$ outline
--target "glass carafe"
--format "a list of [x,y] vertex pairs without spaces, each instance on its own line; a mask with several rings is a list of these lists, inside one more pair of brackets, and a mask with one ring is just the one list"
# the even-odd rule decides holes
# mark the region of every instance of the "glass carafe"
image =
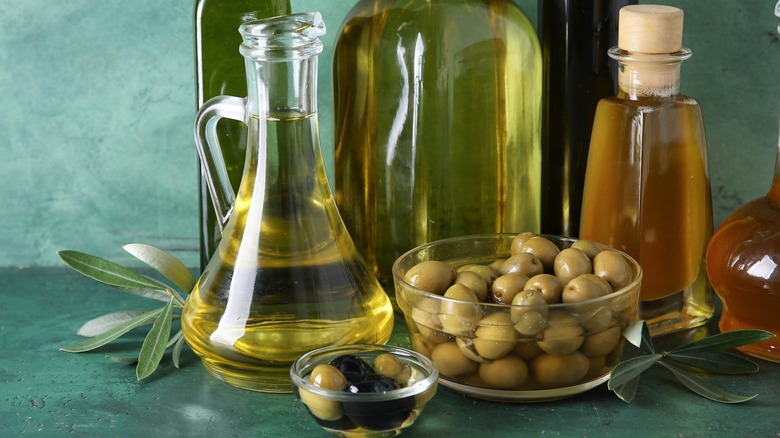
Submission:
[[707,270],[714,289],[722,300],[723,308],[719,324],[721,331],[744,329],[761,329],[773,332],[777,337],[739,348],[745,353],[768,360],[780,362],[780,289],[780,141],[778,141],[777,156],[772,184],[767,195],[749,202],[737,209],[725,219],[711,239],[707,252]]
[[[236,31],[242,22],[282,15],[290,13],[289,0],[196,0],[194,8],[195,71],[197,99],[197,109],[209,99],[219,95],[245,96],[247,91],[242,58],[235,53],[242,39]],[[232,186],[237,190],[243,171],[246,140],[246,127],[241,123],[231,120],[223,120],[216,129],[227,170]],[[203,269],[217,246],[221,237],[221,227],[214,210],[203,175],[199,173],[200,251],[201,270]]]
[[[240,50],[245,59],[248,95],[245,99],[225,95],[211,99],[199,111],[196,124],[196,143],[218,216],[225,223],[221,241],[187,302],[181,318],[185,339],[213,375],[238,387],[267,392],[290,392],[289,367],[301,354],[326,345],[354,343],[385,343],[390,337],[394,316],[388,297],[355,248],[339,216],[326,177],[320,149],[316,107],[317,56],[321,51],[324,25],[318,13],[304,13],[250,22],[239,27],[243,40]],[[241,121],[248,126],[245,167],[238,193],[235,197],[223,162],[215,127],[221,117]]]
[[392,263],[406,251],[429,241],[461,235],[501,232],[539,231],[541,154],[540,148],[542,64],[538,37],[529,19],[513,0],[359,0],[343,22],[334,52],[335,183],[336,199],[350,233],[383,284],[390,284]]

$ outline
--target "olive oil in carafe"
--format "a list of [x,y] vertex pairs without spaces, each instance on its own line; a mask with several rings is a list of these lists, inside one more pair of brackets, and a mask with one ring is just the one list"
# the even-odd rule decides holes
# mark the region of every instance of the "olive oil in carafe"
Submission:
[[293,146],[268,149],[268,154],[250,154],[234,208],[219,247],[189,299],[185,312],[191,313],[183,319],[188,342],[217,376],[237,386],[273,392],[290,392],[289,365],[302,354],[322,346],[351,343],[385,343],[392,332],[392,309],[386,294],[359,257],[348,235],[341,229],[321,226],[339,216],[326,181],[320,153],[315,116],[289,113],[250,118],[249,138],[257,138],[267,134],[266,143]]

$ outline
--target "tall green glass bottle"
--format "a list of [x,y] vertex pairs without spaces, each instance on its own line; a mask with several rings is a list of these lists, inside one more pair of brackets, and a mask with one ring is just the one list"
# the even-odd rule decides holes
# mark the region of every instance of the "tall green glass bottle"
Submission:
[[526,14],[511,0],[359,0],[343,22],[334,53],[335,178],[336,200],[345,223],[358,248],[384,284],[390,283],[392,264],[400,254],[420,244],[437,239],[467,234],[506,232],[538,231],[540,211],[540,150],[542,63],[538,37]]
[[[238,29],[243,22],[254,19],[289,14],[291,10],[289,0],[196,0],[194,10],[195,56],[195,71],[198,109],[209,98],[219,95],[245,96],[247,92],[244,59],[238,52],[241,39]],[[242,175],[246,153],[246,129],[243,124],[230,120],[222,120],[219,126],[217,132],[231,183],[236,191]],[[204,181],[199,168],[200,253],[201,267],[203,269],[216,248],[221,236],[221,225],[218,221]]]

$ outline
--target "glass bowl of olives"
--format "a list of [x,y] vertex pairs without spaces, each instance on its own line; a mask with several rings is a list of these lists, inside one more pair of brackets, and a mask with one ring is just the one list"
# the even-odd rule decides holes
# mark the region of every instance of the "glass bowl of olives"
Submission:
[[350,436],[391,437],[399,434],[414,423],[429,400],[435,395],[438,382],[438,371],[430,359],[414,351],[389,345],[354,344],[320,348],[301,356],[292,366],[290,372],[295,396],[301,401],[317,423],[328,433],[339,436]]
[[624,343],[623,332],[636,318],[643,270],[633,258],[613,248],[589,241],[557,236],[522,233],[477,235],[444,239],[420,246],[400,256],[393,267],[396,298],[409,330],[413,349],[431,359],[438,369],[441,385],[476,398],[498,401],[523,402],[554,400],[584,392],[608,380],[612,369],[619,361]]

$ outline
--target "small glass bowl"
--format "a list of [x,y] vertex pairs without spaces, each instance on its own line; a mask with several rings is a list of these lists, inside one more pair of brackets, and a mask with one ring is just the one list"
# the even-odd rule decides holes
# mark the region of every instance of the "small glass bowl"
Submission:
[[[436,394],[438,379],[438,371],[430,359],[416,352],[399,347],[385,345],[363,344],[354,344],[320,348],[303,355],[292,365],[290,373],[295,396],[304,404],[314,420],[328,433],[338,436],[361,437],[391,437],[399,434],[414,423],[427,403]],[[410,368],[411,374],[402,388],[384,392],[360,393],[353,393],[322,388],[309,382],[309,375],[317,365],[326,364],[343,355],[355,355],[371,365],[377,356],[384,353],[393,354]],[[335,419],[322,419],[315,412],[328,418],[339,417]]]
[[[619,362],[625,340],[622,335],[626,328],[637,319],[642,270],[638,263],[628,255],[613,248],[593,243],[600,250],[611,250],[623,256],[628,263],[630,279],[627,285],[607,295],[581,302],[564,304],[545,304],[544,315],[538,318],[541,330],[530,334],[519,328],[518,315],[540,310],[529,306],[466,301],[448,298],[418,289],[404,280],[406,272],[422,261],[444,261],[456,270],[467,265],[486,265],[511,256],[511,246],[516,234],[487,234],[458,237],[436,241],[417,247],[398,258],[393,267],[396,298],[409,330],[413,349],[431,359],[439,370],[441,385],[476,398],[508,402],[530,402],[560,399],[584,392],[608,380],[615,365]],[[570,247],[577,239],[547,235],[539,235],[551,241],[561,250]]]

